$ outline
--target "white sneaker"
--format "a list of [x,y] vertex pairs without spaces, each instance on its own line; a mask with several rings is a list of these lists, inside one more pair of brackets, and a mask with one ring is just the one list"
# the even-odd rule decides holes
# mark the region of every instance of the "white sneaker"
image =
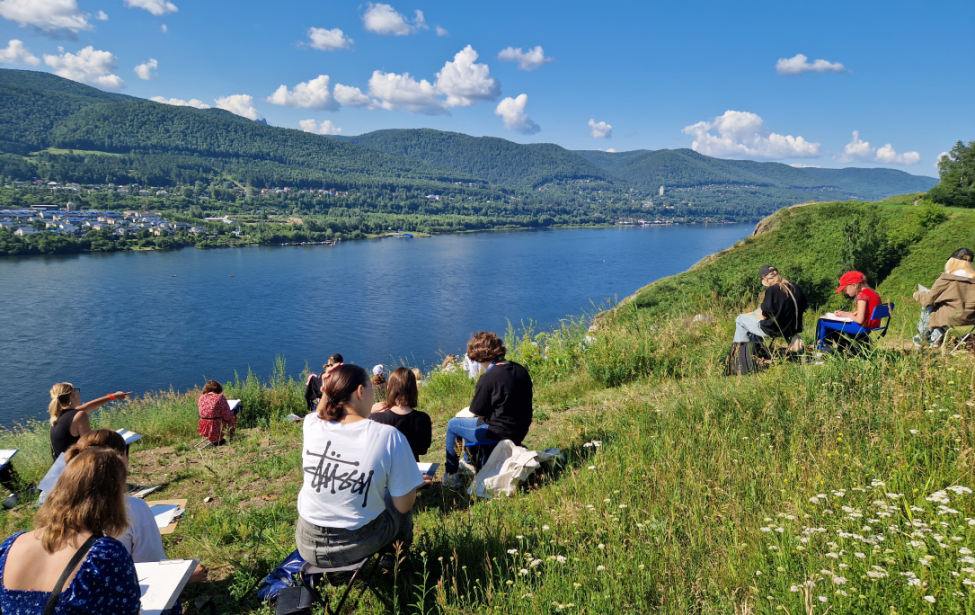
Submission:
[[464,482],[459,475],[455,473],[456,474],[445,474],[442,479],[442,485],[446,488],[452,489],[456,489],[463,488]]

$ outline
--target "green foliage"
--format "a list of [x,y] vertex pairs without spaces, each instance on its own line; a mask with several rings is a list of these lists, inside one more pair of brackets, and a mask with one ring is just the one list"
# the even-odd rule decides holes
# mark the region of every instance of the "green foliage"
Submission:
[[930,199],[947,206],[963,207],[970,208],[975,207],[975,141],[969,141],[967,145],[959,140],[946,157],[939,160],[938,165],[941,182],[927,193]]

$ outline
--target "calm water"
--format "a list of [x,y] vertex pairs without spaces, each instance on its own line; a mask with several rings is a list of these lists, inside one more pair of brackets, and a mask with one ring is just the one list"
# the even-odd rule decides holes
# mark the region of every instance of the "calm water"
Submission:
[[749,233],[750,227],[739,226],[574,230],[498,233],[350,242],[333,247],[273,247],[0,259],[0,424],[45,416],[51,384],[72,381],[86,400],[121,389],[141,392],[170,388],[184,390],[212,378],[224,381],[251,368],[263,378],[271,373],[276,354],[286,358],[289,372],[298,375],[306,364],[318,368],[333,351],[360,365],[408,363],[422,367],[442,360],[442,353],[461,352],[472,331],[484,329],[502,333],[508,324],[531,320],[549,328],[568,315],[579,315],[607,299],[622,298],[655,279],[681,272],[706,255],[728,247]]

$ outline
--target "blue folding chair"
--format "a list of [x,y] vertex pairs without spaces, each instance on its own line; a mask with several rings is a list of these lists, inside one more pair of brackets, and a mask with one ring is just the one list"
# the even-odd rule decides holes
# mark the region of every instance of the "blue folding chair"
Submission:
[[881,320],[886,319],[886,323],[882,323],[882,326],[873,329],[867,328],[853,322],[833,321],[820,318],[817,324],[817,350],[823,350],[827,333],[831,331],[836,331],[842,336],[850,338],[872,341],[871,334],[879,331],[878,340],[884,337],[888,330],[895,303],[880,304],[874,309],[869,320]]

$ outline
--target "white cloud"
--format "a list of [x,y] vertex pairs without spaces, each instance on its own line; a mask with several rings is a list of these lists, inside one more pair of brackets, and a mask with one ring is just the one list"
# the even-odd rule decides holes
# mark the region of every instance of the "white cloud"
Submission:
[[800,75],[807,72],[827,73],[830,72],[837,73],[848,72],[844,65],[838,62],[831,62],[822,59],[818,59],[810,63],[805,55],[800,53],[791,58],[780,58],[776,64],[776,72],[781,75]]
[[389,110],[404,109],[412,113],[419,113],[429,115],[435,115],[447,113],[447,109],[443,102],[438,98],[439,92],[434,86],[424,79],[418,82],[408,73],[401,74],[387,73],[377,70],[373,74],[369,81],[369,95],[377,98],[381,101],[377,106]]
[[210,106],[197,99],[191,99],[188,101],[180,99],[174,98],[167,99],[161,96],[155,96],[149,99],[154,102],[176,106],[187,106],[199,109],[207,109],[211,108]]
[[862,161],[888,164],[909,165],[917,164],[920,160],[920,154],[915,151],[898,154],[889,143],[878,149],[871,146],[869,142],[859,139],[859,131],[853,131],[853,138],[844,148],[844,152],[834,157],[838,161],[845,162]]
[[933,165],[936,169],[940,167],[938,166],[942,159],[947,158],[951,159],[950,158],[949,152],[941,152],[937,157]]
[[354,42],[351,38],[345,35],[342,30],[338,28],[328,29],[311,27],[306,34],[310,40],[309,46],[315,49],[325,51],[332,51],[342,49],[351,49]]
[[168,26],[165,24],[161,24],[161,32],[164,33],[168,33]]
[[101,21],[105,21],[109,19],[108,15],[103,11],[99,10],[97,14],[95,16],[96,19]]
[[343,106],[348,107],[366,107],[373,108],[375,105],[374,101],[367,96],[363,94],[359,88],[351,86],[347,86],[337,83],[334,87],[333,95],[336,101]]
[[[819,143],[806,141],[803,137],[784,136],[771,132],[765,125],[761,117],[753,113],[728,110],[722,115],[709,122],[703,121],[685,128],[681,131],[695,137],[691,148],[702,154],[719,157],[738,156],[768,158],[772,159],[787,158],[817,157],[821,155]],[[710,133],[713,129],[718,135]]]
[[915,151],[905,152],[902,154],[897,154],[891,144],[887,144],[877,150],[876,161],[882,163],[904,165],[913,165],[920,162],[920,154]]
[[329,120],[322,121],[319,125],[314,119],[309,119],[300,121],[299,124],[303,131],[320,135],[341,135],[342,129],[337,127]]
[[150,58],[147,62],[137,65],[134,70],[138,77],[143,80],[149,80],[153,79],[158,75],[154,72],[158,67],[158,60]]
[[536,69],[545,64],[554,62],[554,58],[544,56],[543,46],[538,46],[525,52],[520,48],[509,47],[499,52],[498,58],[503,61],[509,61],[518,62],[520,70],[530,71]]
[[257,120],[261,117],[254,104],[254,99],[252,95],[237,94],[215,99],[217,108],[222,109],[251,120]]
[[454,61],[448,61],[437,75],[437,79],[434,85],[439,92],[447,95],[446,106],[451,107],[469,106],[478,100],[495,100],[501,93],[501,84],[496,78],[490,76],[490,69],[485,63],[477,64],[478,53],[469,45],[455,55]]
[[603,121],[597,122],[593,119],[589,120],[588,125],[590,128],[589,136],[593,138],[612,138],[612,126]]
[[21,63],[36,67],[40,65],[41,61],[27,49],[23,42],[17,39],[11,39],[5,49],[0,49],[0,64],[17,64]]
[[540,126],[529,118],[525,110],[528,102],[528,98],[527,94],[521,94],[516,98],[507,97],[497,105],[494,114],[502,117],[505,128],[527,135],[534,134],[541,130]]
[[92,26],[88,21],[89,14],[81,11],[77,4],[76,0],[0,0],[0,17],[16,22],[22,27],[33,27],[46,32],[58,30],[66,30],[75,34],[83,30],[91,30]]
[[438,25],[435,28],[436,34],[441,37],[447,36],[451,36],[450,35],[449,31],[442,27]]
[[47,65],[54,69],[56,75],[72,80],[108,89],[119,89],[125,86],[124,81],[113,73],[117,69],[115,56],[109,52],[105,51],[95,50],[89,45],[75,54],[64,52],[63,48],[59,47],[60,55],[44,55],[44,60]]
[[286,86],[282,85],[270,96],[265,100],[273,104],[287,107],[333,111],[338,110],[339,106],[329,91],[330,79],[328,75],[321,75],[315,79],[297,84],[291,92]]
[[168,0],[124,0],[124,4],[130,8],[140,8],[145,10],[156,16],[160,16],[169,13],[178,12],[178,8]]
[[427,29],[423,13],[419,10],[414,11],[416,16],[411,24],[406,17],[395,10],[391,5],[383,3],[369,3],[367,9],[362,17],[365,29],[378,34],[402,36],[412,34],[421,29]]

